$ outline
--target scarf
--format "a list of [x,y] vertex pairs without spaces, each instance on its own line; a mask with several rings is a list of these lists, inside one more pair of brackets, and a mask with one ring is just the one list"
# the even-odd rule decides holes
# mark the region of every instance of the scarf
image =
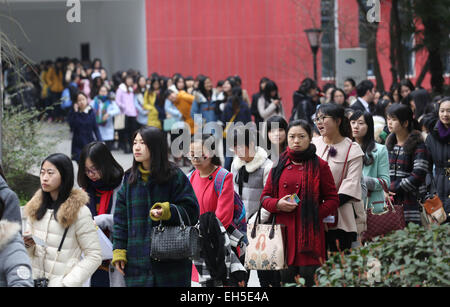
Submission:
[[150,171],[145,170],[142,166],[143,165],[139,165],[138,168],[142,176],[142,180],[146,182],[148,182],[149,174],[150,176]]
[[[106,121],[103,120],[104,115],[107,114],[107,110],[109,106],[111,103],[107,98],[107,96],[96,96],[94,100],[94,107],[96,115],[96,119],[97,123],[98,124],[103,126],[106,125]],[[100,105],[99,100],[103,102],[103,104],[100,108]]]
[[438,133],[440,138],[444,140],[447,140],[450,136],[450,128],[446,128],[444,124],[439,120],[437,126]]
[[239,189],[239,195],[242,196],[243,186],[244,183],[248,183],[249,178],[249,174],[247,170],[245,165],[239,169],[238,175],[237,182]]
[[[93,181],[89,180],[87,191],[90,197],[89,207],[93,216],[105,214],[110,214],[112,206],[112,197],[114,193],[114,189],[118,187],[121,183],[107,184],[102,181],[103,180]],[[98,199],[98,194],[100,194],[100,201],[97,209]]]
[[[314,144],[310,144],[307,150],[300,152],[291,150],[288,146],[287,149],[280,159],[282,165],[281,169],[283,169],[292,161],[296,163],[303,163],[303,169],[299,175],[300,184],[297,194],[300,200],[300,204],[297,209],[297,215],[300,221],[301,227],[296,226],[295,230],[297,239],[296,246],[296,250],[298,254],[307,253],[311,254],[317,258],[322,257],[321,252],[321,240],[319,214],[320,175],[319,161],[316,155],[316,148]],[[277,181],[278,183],[281,176],[281,172]],[[273,187],[278,187],[278,184],[274,184]],[[276,196],[278,199],[278,191],[276,191]]]

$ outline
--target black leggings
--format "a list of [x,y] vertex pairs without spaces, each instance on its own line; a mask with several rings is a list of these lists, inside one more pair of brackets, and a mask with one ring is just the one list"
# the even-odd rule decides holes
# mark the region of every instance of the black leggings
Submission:
[[[333,252],[349,250],[351,247],[353,242],[357,240],[357,233],[353,232],[347,232],[343,230],[339,229],[335,229],[337,230],[328,230],[325,234],[326,243],[327,249],[328,251]],[[337,241],[339,242],[339,249],[337,246],[336,240]]]

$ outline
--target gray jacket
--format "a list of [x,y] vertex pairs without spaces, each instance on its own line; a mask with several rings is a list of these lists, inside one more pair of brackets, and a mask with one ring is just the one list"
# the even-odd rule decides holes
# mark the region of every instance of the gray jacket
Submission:
[[6,220],[2,220],[0,223],[0,287],[33,287],[34,285],[32,275],[31,263],[24,244],[22,237],[20,233],[21,225],[17,223],[10,222]]
[[19,200],[16,194],[9,187],[3,178],[0,175],[0,197],[5,203],[5,210],[1,218],[12,222],[16,222],[22,225],[21,215],[20,211]]
[[260,147],[256,147],[256,153],[254,158],[251,162],[247,163],[235,155],[231,168],[233,175],[234,189],[239,194],[238,178],[241,167],[245,167],[245,169],[249,174],[248,182],[243,182],[243,186],[241,198],[245,206],[246,212],[246,216],[247,222],[252,215],[257,212],[260,206],[260,198],[266,182],[273,164],[271,160],[269,159],[266,151]]

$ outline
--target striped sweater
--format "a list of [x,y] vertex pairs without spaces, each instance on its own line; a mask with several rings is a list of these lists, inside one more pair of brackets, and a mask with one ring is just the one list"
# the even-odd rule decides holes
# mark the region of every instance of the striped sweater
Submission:
[[395,134],[390,134],[386,141],[386,146],[388,150],[390,168],[389,173],[391,181],[390,191],[396,193],[394,200],[396,204],[402,204],[404,208],[405,218],[406,223],[411,222],[420,224],[420,208],[419,201],[426,195],[426,189],[425,180],[429,167],[429,154],[427,150],[422,136],[419,131],[412,131],[403,146],[397,145],[397,140]]

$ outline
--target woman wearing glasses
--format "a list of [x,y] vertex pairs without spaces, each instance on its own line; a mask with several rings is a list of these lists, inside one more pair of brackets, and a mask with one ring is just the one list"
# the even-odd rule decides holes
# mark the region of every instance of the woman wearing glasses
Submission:
[[[218,145],[215,138],[212,135],[204,134],[201,139],[193,139],[190,146],[189,158],[195,169],[190,176],[190,181],[197,197],[200,208],[200,215],[206,212],[214,212],[225,228],[228,228],[232,221],[234,208],[234,194],[233,175],[221,167],[221,162],[219,158],[216,154],[216,145]],[[222,192],[219,197],[214,188],[214,181],[219,171],[227,173],[224,180]]]
[[313,142],[317,148],[316,154],[322,159],[327,161],[331,170],[338,193],[339,197],[339,207],[336,213],[326,219],[328,230],[326,234],[327,247],[329,251],[339,251],[335,241],[339,240],[339,250],[345,250],[351,248],[353,242],[357,240],[357,235],[365,230],[365,214],[362,199],[361,181],[363,166],[363,158],[364,154],[359,145],[351,140],[352,134],[349,120],[345,115],[345,111],[342,106],[334,104],[326,104],[319,107],[316,113],[315,122],[320,133],[320,137],[313,138]]
[[[87,192],[89,196],[89,201],[88,206],[97,225],[109,238],[113,228],[113,214],[117,197],[117,193],[120,188],[124,172],[123,168],[119,164],[114,158],[106,145],[100,142],[92,142],[84,147],[81,153],[77,178],[79,186]],[[109,266],[109,261],[103,261],[102,265],[98,269],[91,278],[91,286],[96,287],[110,287]]]

